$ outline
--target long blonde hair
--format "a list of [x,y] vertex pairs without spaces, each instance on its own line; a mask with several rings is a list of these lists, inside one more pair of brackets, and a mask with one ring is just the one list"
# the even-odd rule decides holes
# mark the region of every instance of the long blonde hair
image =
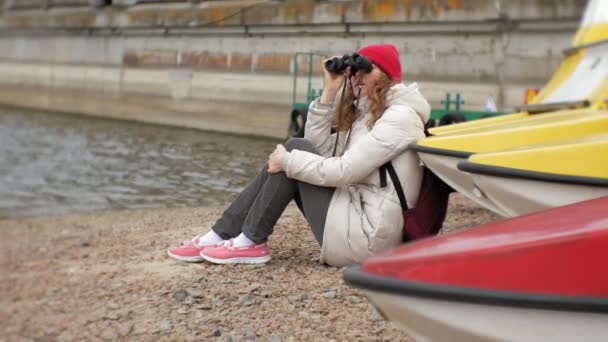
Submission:
[[[388,91],[395,83],[383,72],[380,78],[375,84],[373,88],[368,95],[369,109],[372,115],[370,119],[367,123],[368,128],[372,128],[375,123],[382,115],[387,107],[386,100],[386,95]],[[347,84],[344,92],[342,101],[339,105],[338,109],[333,120],[334,127],[339,131],[346,131],[351,128],[359,113],[359,109],[354,106],[355,97],[349,84]]]

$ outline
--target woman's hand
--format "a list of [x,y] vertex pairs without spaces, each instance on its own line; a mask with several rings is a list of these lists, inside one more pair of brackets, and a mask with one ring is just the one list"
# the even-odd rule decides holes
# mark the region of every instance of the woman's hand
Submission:
[[283,145],[279,144],[278,144],[273,152],[270,154],[268,162],[268,173],[273,174],[275,174],[284,171],[282,168],[282,161],[285,155],[286,151],[286,150]]
[[325,81],[325,88],[322,94],[321,101],[323,103],[333,103],[335,97],[341,86],[344,81],[344,73],[339,73],[341,74],[329,72],[326,68],[326,62],[336,57],[342,57],[340,56],[336,56],[323,60],[322,65],[321,65],[324,73]]

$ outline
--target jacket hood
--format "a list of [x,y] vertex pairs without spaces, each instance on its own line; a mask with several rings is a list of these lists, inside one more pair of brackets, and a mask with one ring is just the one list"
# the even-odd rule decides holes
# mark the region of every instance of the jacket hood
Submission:
[[399,83],[390,88],[387,94],[387,106],[398,105],[410,106],[418,115],[425,124],[426,124],[430,117],[430,113],[431,109],[429,104],[420,92],[417,83],[413,83],[406,86],[405,84]]

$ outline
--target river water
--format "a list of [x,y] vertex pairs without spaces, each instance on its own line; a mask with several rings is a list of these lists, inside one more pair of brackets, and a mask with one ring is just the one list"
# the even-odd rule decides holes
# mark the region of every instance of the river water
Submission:
[[174,128],[130,122],[100,119],[74,115],[35,112],[9,108],[0,108],[0,217],[51,215],[109,209],[145,208],[224,205],[248,184],[249,180],[264,163],[278,141],[268,139]]

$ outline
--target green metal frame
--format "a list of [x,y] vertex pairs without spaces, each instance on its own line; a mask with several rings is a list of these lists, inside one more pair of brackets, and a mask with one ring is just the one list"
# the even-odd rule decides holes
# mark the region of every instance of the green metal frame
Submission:
[[[312,89],[313,60],[315,56],[327,57],[327,55],[311,52],[298,52],[294,54],[294,67],[293,86],[292,109],[302,109],[307,110],[310,103],[314,99],[322,94],[322,89],[317,89],[319,90]],[[308,56],[308,62],[307,85],[306,100],[303,102],[298,102],[297,89],[297,80],[299,76],[299,64],[298,60],[301,55]]]
[[439,109],[439,108],[431,110],[431,120],[440,120],[442,116],[448,113],[458,113],[463,115],[466,121],[475,120],[479,119],[485,116],[492,115],[502,115],[507,113],[505,112],[494,112],[461,110],[461,105],[466,103],[462,98],[460,93],[456,93],[454,101],[452,100],[452,96],[450,93],[446,93],[446,98],[440,102],[444,105],[444,108]]

